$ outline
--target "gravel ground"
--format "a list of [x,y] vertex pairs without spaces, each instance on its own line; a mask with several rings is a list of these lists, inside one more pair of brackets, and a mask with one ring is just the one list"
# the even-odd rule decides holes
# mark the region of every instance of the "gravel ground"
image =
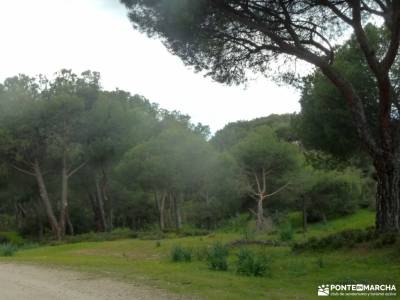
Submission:
[[3,300],[103,300],[124,300],[155,299],[184,299],[171,295],[164,291],[140,285],[125,283],[92,275],[54,268],[15,264],[0,263],[0,299]]

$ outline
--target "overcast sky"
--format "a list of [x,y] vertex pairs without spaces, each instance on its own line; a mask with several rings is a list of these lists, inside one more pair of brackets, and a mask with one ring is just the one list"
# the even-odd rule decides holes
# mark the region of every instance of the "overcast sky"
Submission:
[[102,77],[102,86],[106,89],[118,88],[129,91],[134,94],[141,94],[153,102],[159,103],[161,107],[171,110],[175,109],[192,116],[193,121],[209,125],[213,131],[220,129],[227,123],[238,120],[245,120],[276,113],[294,112],[299,110],[298,93],[292,88],[285,86],[279,87],[274,83],[263,78],[250,83],[246,89],[242,86],[236,87],[222,85],[193,72],[190,68],[185,67],[179,59],[168,52],[159,41],[150,39],[134,30],[129,22],[126,9],[116,0],[0,0],[0,80],[21,73],[32,75],[43,74],[50,76],[62,68],[72,69],[76,74],[88,69],[100,72]]

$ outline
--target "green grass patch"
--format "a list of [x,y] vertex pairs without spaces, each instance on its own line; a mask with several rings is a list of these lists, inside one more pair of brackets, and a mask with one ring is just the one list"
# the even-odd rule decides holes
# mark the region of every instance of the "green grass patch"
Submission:
[[[181,295],[187,295],[207,299],[229,300],[258,299],[317,299],[317,285],[344,282],[380,283],[385,284],[391,283],[400,286],[400,261],[398,245],[386,245],[381,248],[353,247],[320,252],[306,251],[298,254],[292,252],[291,247],[267,247],[255,245],[246,247],[255,254],[268,256],[268,276],[243,276],[237,274],[239,248],[231,248],[227,257],[228,270],[224,272],[217,272],[210,269],[207,261],[208,253],[216,243],[224,244],[243,238],[241,233],[220,233],[206,236],[164,239],[158,247],[155,240],[128,239],[102,242],[87,242],[44,247],[18,251],[13,257],[1,257],[0,261],[4,261],[62,266],[127,281],[141,282],[151,286],[162,288]],[[335,230],[339,231],[348,228],[363,228],[371,226],[371,214],[367,211],[362,211],[355,215],[322,224],[311,225],[308,234],[323,237]],[[175,263],[171,261],[170,252],[177,245],[192,250],[193,261],[186,263]],[[294,238],[300,238],[296,232]]]

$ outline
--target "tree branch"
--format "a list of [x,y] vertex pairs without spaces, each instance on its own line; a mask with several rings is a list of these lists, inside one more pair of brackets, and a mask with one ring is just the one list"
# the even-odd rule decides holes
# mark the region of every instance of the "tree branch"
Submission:
[[28,171],[18,167],[18,166],[12,164],[11,166],[15,169],[23,173],[31,176],[35,176],[35,173]]
[[77,172],[83,167],[87,164],[87,161],[84,162],[70,172],[69,173],[67,176],[70,177],[72,176]]
[[268,197],[272,196],[280,192],[286,188],[290,183],[289,181],[288,183],[287,183],[272,193],[271,193],[265,196]]

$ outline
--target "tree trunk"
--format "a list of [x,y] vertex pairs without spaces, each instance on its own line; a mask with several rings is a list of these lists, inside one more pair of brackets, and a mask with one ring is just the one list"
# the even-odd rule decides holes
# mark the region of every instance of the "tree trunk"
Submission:
[[38,228],[38,240],[41,241],[43,240],[44,231],[43,224],[41,216],[41,210],[40,203],[37,203],[39,204],[33,206],[33,210],[35,214],[36,218],[36,220]]
[[165,230],[165,201],[167,193],[163,191],[161,192],[155,192],[155,197],[157,208],[159,212],[159,220],[160,230],[163,231]]
[[261,231],[263,229],[264,225],[264,218],[263,203],[263,199],[261,196],[257,201],[257,217],[256,224],[257,230]]
[[67,169],[65,163],[65,158],[64,160],[64,164],[62,170],[62,181],[61,202],[61,208],[60,212],[59,225],[62,237],[63,236],[64,236],[66,232],[67,219],[68,209],[68,174]]
[[[102,175],[101,186],[103,209],[102,215],[104,215],[105,225],[107,227],[105,227],[107,231],[111,231],[113,228],[113,204],[111,200],[113,200],[109,197],[108,186],[108,180],[106,172],[104,168],[102,166],[101,171]],[[105,211],[106,211],[105,207],[108,207],[108,224],[107,221],[106,215]]]
[[61,239],[61,232],[55,216],[54,213],[48,194],[47,190],[43,177],[40,167],[39,162],[35,160],[33,168],[34,168],[34,172],[36,180],[38,185],[40,197],[42,201],[45,208],[49,223],[52,229],[52,231],[55,237],[59,240]]
[[180,230],[182,227],[182,220],[180,206],[183,195],[181,194],[177,195],[173,195],[173,200],[175,223],[176,229]]
[[73,224],[70,218],[70,214],[68,209],[67,211],[66,218],[66,222],[69,234],[72,235],[74,235],[74,229]]
[[376,208],[376,229],[381,232],[395,231],[400,232],[400,166],[395,163],[392,163],[388,160],[379,160],[374,163],[377,173],[377,185]]
[[96,194],[97,205],[100,217],[101,225],[104,230],[108,229],[107,228],[107,225],[104,207],[104,203],[103,196],[100,186],[99,179],[98,181],[97,175],[95,178]]
[[96,196],[93,194],[89,192],[88,191],[88,196],[92,207],[94,219],[96,230],[96,232],[104,232],[105,230],[105,229],[101,220],[101,218],[98,206]]

